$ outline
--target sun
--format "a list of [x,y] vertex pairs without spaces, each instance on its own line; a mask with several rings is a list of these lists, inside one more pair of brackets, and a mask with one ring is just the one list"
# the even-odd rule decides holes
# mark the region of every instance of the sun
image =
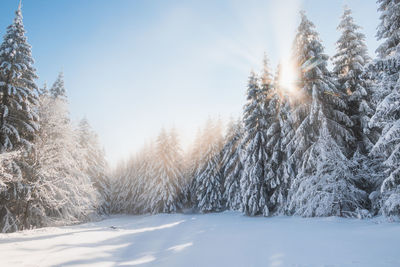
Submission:
[[298,91],[297,85],[298,79],[298,75],[295,68],[293,63],[289,60],[288,60],[281,63],[279,77],[279,86],[281,91],[282,89],[282,93],[291,96],[295,96]]

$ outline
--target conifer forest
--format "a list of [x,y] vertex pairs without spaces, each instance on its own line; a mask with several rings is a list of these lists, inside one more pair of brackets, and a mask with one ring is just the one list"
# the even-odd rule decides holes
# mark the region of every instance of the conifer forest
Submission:
[[[68,73],[61,71],[51,84],[39,84],[33,56],[35,52],[26,35],[21,4],[16,10],[14,18],[6,29],[0,29],[2,36],[0,51],[0,233],[9,233],[46,227],[58,227],[99,221],[116,216],[159,216],[163,214],[192,215],[213,214],[217,217],[234,212],[245,218],[258,217],[267,222],[273,217],[290,220],[298,220],[302,217],[319,217],[350,218],[354,221],[378,219],[396,224],[400,218],[400,0],[377,0],[376,6],[380,22],[375,34],[379,45],[375,55],[369,54],[362,26],[357,23],[350,8],[345,7],[340,18],[335,22],[340,36],[335,43],[336,53],[328,55],[315,25],[304,10],[298,14],[298,27],[291,41],[291,60],[272,67],[267,49],[260,59],[262,70],[248,70],[247,87],[243,88],[242,115],[228,121],[210,116],[197,132],[189,146],[182,146],[179,128],[159,126],[159,134],[141,147],[128,158],[111,167],[99,138],[88,119],[75,120],[71,118],[67,87],[64,83]],[[147,256],[144,262],[156,260]]]

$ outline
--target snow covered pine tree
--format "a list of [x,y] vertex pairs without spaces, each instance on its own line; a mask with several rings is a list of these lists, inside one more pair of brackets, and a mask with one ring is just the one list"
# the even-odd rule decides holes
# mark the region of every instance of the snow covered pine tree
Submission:
[[98,210],[99,214],[110,214],[110,183],[109,178],[106,172],[107,166],[104,151],[100,146],[98,138],[96,134],[92,129],[87,119],[83,118],[80,122],[77,129],[78,133],[79,142],[81,151],[87,164],[86,165],[87,168],[82,170],[82,172],[86,173],[90,178],[94,186],[98,192]]
[[17,152],[1,156],[7,158],[3,163],[7,165],[8,174],[12,173],[10,178],[6,173],[0,173],[0,179],[2,186],[0,190],[0,231],[13,231],[27,227],[26,216],[25,212],[26,208],[25,202],[30,196],[30,186],[28,181],[24,180],[22,171],[20,169],[22,163],[21,156],[25,156],[32,148],[32,142],[36,135],[38,128],[37,120],[38,122],[37,107],[38,103],[37,88],[35,81],[37,78],[33,65],[34,61],[31,55],[31,46],[28,44],[23,23],[22,16],[21,5],[19,5],[13,23],[8,27],[2,43],[0,47],[0,153],[4,153],[19,149],[24,152],[19,153]]
[[348,107],[346,113],[353,122],[352,130],[356,139],[356,146],[353,151],[359,150],[364,154],[368,153],[374,142],[374,136],[371,136],[371,132],[368,127],[368,123],[373,114],[374,110],[371,102],[372,94],[371,89],[372,87],[362,75],[366,64],[370,61],[365,43],[365,35],[359,32],[360,27],[354,23],[353,17],[350,9],[345,8],[341,21],[338,27],[342,34],[336,44],[337,48],[337,52],[334,56],[334,71],[339,83],[339,90],[344,94],[346,103]]
[[207,130],[205,142],[206,146],[206,151],[201,161],[202,163],[198,172],[198,176],[196,177],[195,196],[197,201],[196,206],[199,211],[205,213],[210,212],[221,211],[223,207],[223,183],[221,169],[221,154],[223,142],[221,131],[221,122],[215,123],[209,121],[207,124]]
[[301,16],[301,22],[298,28],[294,46],[294,55],[300,74],[299,88],[301,96],[300,100],[295,106],[292,114],[295,127],[295,134],[288,145],[292,152],[291,157],[292,162],[297,162],[297,175],[291,186],[288,206],[289,212],[303,216],[357,216],[356,212],[364,207],[366,199],[366,193],[354,186],[350,164],[343,149],[353,142],[354,138],[350,130],[352,123],[349,117],[343,112],[347,107],[340,92],[336,87],[327,68],[328,57],[323,53],[323,47],[313,24],[302,11]]
[[226,202],[226,207],[230,210],[239,210],[241,202],[240,181],[243,169],[241,156],[242,150],[240,146],[242,141],[243,133],[243,129],[241,120],[237,121],[232,120],[229,125],[227,131],[224,142],[225,144],[222,150],[223,151],[222,160],[222,171],[224,179],[224,198]]
[[29,147],[31,142],[38,127],[37,124],[38,117],[36,113],[36,107],[38,103],[37,88],[35,81],[37,78],[33,65],[34,61],[31,55],[31,46],[28,44],[22,19],[21,5],[19,6],[13,23],[7,28],[7,32],[0,47],[0,88],[1,92],[0,115],[0,152],[24,146]]
[[149,206],[151,213],[167,213],[179,211],[182,207],[182,193],[181,183],[183,180],[183,174],[181,166],[182,161],[179,153],[180,149],[178,145],[177,138],[175,131],[168,133],[163,128],[157,139],[156,148],[156,160],[154,166],[154,177],[152,178],[147,191],[150,195],[150,206]]
[[377,52],[380,58],[374,62],[371,69],[377,71],[378,81],[378,89],[381,93],[382,98],[377,107],[375,113],[371,119],[370,126],[381,129],[381,136],[372,149],[370,154],[378,158],[383,158],[386,171],[386,177],[382,183],[380,190],[381,207],[381,211],[384,215],[392,217],[400,217],[400,143],[399,139],[400,133],[400,52],[400,3],[396,0],[378,0],[379,5],[378,9],[381,13],[377,36],[379,40],[385,40],[378,48]]
[[268,216],[269,210],[267,204],[268,199],[267,192],[267,174],[268,170],[266,168],[268,164],[267,139],[267,133],[268,127],[266,121],[265,107],[267,92],[271,86],[271,80],[267,81],[261,90],[258,83],[258,79],[253,71],[250,75],[247,93],[247,102],[244,108],[244,113],[243,117],[244,123],[244,130],[245,132],[243,141],[244,157],[244,168],[242,177],[240,182],[242,199],[241,209],[246,215],[253,216],[259,215]]

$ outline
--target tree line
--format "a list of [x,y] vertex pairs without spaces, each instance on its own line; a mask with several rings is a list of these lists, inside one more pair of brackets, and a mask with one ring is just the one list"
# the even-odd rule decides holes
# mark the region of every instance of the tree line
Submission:
[[[220,121],[208,121],[188,151],[183,152],[176,141],[176,133],[163,130],[157,140],[148,144],[127,162],[121,163],[114,174],[115,182],[111,200],[112,212],[138,214],[142,213],[179,212],[187,210],[205,213],[226,210],[239,210],[249,216],[268,216],[280,214],[306,216],[333,216],[365,218],[381,214],[391,219],[400,216],[400,129],[399,94],[400,48],[399,43],[400,3],[390,0],[378,0],[378,10],[381,14],[377,37],[382,42],[377,51],[377,57],[372,60],[368,54],[364,34],[355,22],[350,9],[345,8],[337,28],[341,33],[336,45],[336,53],[330,58],[326,54],[315,25],[309,20],[304,12],[300,13],[301,19],[293,43],[292,60],[297,78],[293,81],[294,90],[286,88],[281,81],[283,69],[279,65],[275,72],[271,70],[265,55],[262,71],[258,74],[250,72],[247,90],[247,99],[241,118],[230,122],[224,134]],[[333,64],[332,71],[327,67],[330,59]]]

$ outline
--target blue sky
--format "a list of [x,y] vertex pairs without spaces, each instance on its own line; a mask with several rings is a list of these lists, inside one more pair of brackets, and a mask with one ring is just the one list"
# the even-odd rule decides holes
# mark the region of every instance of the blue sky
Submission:
[[[303,8],[316,26],[328,54],[333,55],[335,48],[334,44],[340,34],[336,30],[343,7],[346,3],[353,11],[356,22],[361,26],[367,37],[367,42],[372,58],[378,45],[375,35],[379,14],[374,0],[266,0],[262,1],[224,0],[183,1],[171,0],[23,0],[24,22],[40,79],[37,84],[42,85],[45,80],[50,86],[60,70],[64,71],[72,118],[76,120],[86,116],[99,135],[111,164],[139,149],[143,143],[156,135],[161,127],[175,127],[180,130],[182,142],[188,143],[198,127],[210,116],[219,116],[225,119],[240,115],[245,99],[247,78],[251,69],[260,69],[263,52],[267,52],[273,68],[283,58],[287,57],[298,21],[298,9]],[[11,23],[18,0],[0,0],[0,34],[4,35],[6,27]]]

